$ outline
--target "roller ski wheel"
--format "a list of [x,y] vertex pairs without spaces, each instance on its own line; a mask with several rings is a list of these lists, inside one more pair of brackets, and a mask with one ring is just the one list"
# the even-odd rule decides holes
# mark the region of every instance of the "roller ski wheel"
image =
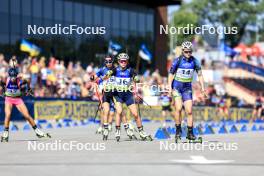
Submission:
[[103,130],[102,126],[101,128],[100,126],[96,131],[95,133],[98,134],[102,134]]
[[1,142],[8,142],[9,140],[9,138],[8,137],[4,137],[2,136],[1,138]]
[[132,136],[128,136],[130,140],[134,140],[132,139],[137,140],[137,137],[133,134]]
[[109,132],[112,132],[112,128],[113,130],[112,125],[110,125],[108,126]]
[[49,133],[41,134],[37,134],[36,132],[36,136],[39,138],[51,138],[51,135]]
[[144,137],[140,136],[142,141],[153,141],[153,137],[152,139],[151,135],[149,135]]
[[202,137],[200,137],[196,138],[193,134],[188,134],[186,138],[187,142],[190,143],[202,143]]
[[121,141],[120,140],[121,134],[121,132],[120,129],[116,130],[115,137],[117,142]]
[[143,130],[139,132],[139,137],[140,135],[141,140],[146,141],[153,141],[153,137],[152,139],[151,135],[147,135],[146,132],[144,132]]
[[132,140],[134,139],[137,140],[137,138],[131,129],[127,128],[126,131],[127,135],[131,141]]
[[108,139],[108,135],[109,133],[108,129],[105,129],[103,132],[103,140],[106,141]]
[[175,143],[180,143],[181,141],[181,136],[180,135],[176,135],[175,138]]
[[120,142],[120,136],[116,136],[116,141],[119,142]]
[[105,142],[108,138],[108,135],[103,135],[103,139]]
[[197,139],[197,143],[198,143],[202,144],[203,142],[203,141],[202,137],[198,137]]

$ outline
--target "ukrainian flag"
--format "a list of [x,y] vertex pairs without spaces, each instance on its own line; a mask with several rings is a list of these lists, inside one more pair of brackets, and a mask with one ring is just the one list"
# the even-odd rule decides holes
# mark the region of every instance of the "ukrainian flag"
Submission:
[[28,40],[23,39],[21,40],[20,49],[22,51],[27,52],[31,55],[29,56],[35,57],[33,56],[38,56],[41,50],[41,49],[34,44],[30,42],[26,41]]

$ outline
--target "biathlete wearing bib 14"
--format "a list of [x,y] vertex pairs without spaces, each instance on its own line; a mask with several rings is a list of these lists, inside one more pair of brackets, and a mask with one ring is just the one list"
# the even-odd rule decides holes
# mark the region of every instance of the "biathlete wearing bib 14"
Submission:
[[194,71],[199,72],[197,71],[201,70],[201,66],[198,60],[192,56],[188,59],[183,56],[182,56],[175,59],[174,60],[170,69],[170,73],[175,75],[172,83],[173,95],[175,97],[182,97],[183,102],[184,101],[188,100],[192,100],[192,83]]
[[123,69],[119,66],[109,72],[110,77],[111,75],[115,76],[115,81],[116,83],[115,88],[115,92],[114,96],[117,102],[124,103],[128,106],[135,103],[134,99],[133,94],[130,90],[133,83],[134,79],[137,79],[137,75],[133,69],[129,67],[130,68]]
[[[104,91],[103,96],[103,102],[108,102],[110,105],[110,110],[113,111],[114,111],[114,104],[113,97],[115,85],[115,78],[116,77],[112,76],[107,80],[104,80],[100,79],[99,84],[99,88]],[[114,68],[103,67],[102,68],[101,67],[97,73],[96,72],[97,77],[103,78],[109,71],[113,69]]]

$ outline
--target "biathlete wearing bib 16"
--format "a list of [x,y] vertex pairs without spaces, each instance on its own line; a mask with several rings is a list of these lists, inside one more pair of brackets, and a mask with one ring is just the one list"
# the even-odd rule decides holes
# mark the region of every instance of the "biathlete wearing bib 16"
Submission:
[[107,73],[113,69],[103,66],[105,67],[100,68],[98,72],[96,73],[97,77],[99,77],[101,78],[99,82],[99,88],[104,91],[103,98],[103,102],[108,102],[110,105],[110,111],[115,111],[113,97],[115,86],[115,76],[111,76],[109,79],[105,80],[102,79]]
[[198,60],[192,56],[188,59],[183,56],[181,56],[173,60],[173,62],[170,71],[170,73],[175,75],[172,83],[173,95],[175,97],[182,97],[183,102],[184,101],[188,100],[192,100],[192,83],[194,71],[199,72],[197,71],[201,70],[201,66]]
[[133,69],[129,67],[124,69],[123,69],[119,66],[107,74],[110,76],[115,76],[115,91],[114,96],[117,102],[124,103],[128,106],[135,103],[134,99],[133,94],[130,90],[134,80],[137,79],[137,75]]

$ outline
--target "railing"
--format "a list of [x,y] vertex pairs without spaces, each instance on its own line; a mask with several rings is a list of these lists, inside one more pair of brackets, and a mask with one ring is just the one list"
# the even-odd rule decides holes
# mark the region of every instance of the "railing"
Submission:
[[[37,98],[25,97],[24,101],[29,110],[30,114],[36,119],[44,119],[49,120],[66,118],[75,119],[79,119],[79,120],[83,119],[94,118],[96,111],[98,107],[98,102],[96,102],[84,99],[72,100],[66,99],[62,99],[56,98],[58,99]],[[214,107],[199,106],[195,106],[193,110],[194,116],[197,120],[220,120],[217,114],[217,109]],[[141,105],[140,106],[141,115],[143,119],[156,120],[161,120],[161,106],[152,106],[151,110],[148,106]],[[253,110],[244,108],[230,108],[230,118],[237,120],[244,118],[249,119]],[[25,120],[15,107],[11,117],[12,121],[21,120]],[[0,100],[0,121],[4,121],[4,100],[2,97]],[[133,119],[130,114],[125,107],[124,111],[128,119]]]
[[229,68],[240,68],[244,70],[246,70],[253,73],[258,75],[264,77],[264,69],[260,67],[255,66],[250,64],[239,61],[234,61],[229,63]]

